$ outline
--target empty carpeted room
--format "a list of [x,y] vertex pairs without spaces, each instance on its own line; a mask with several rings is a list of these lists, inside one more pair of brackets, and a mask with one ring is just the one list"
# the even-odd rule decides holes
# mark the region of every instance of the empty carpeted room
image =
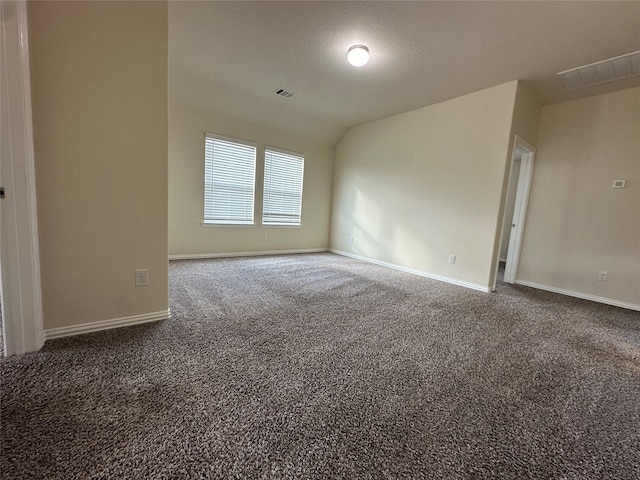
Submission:
[[222,1],[1,1],[1,234],[0,478],[6,479],[640,479],[640,2]]

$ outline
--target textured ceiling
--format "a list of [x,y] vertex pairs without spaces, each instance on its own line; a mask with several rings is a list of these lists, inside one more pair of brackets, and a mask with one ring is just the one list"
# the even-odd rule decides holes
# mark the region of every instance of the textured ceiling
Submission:
[[[169,78],[171,98],[235,118],[294,131],[334,144],[348,127],[396,114],[518,79],[527,82],[543,105],[639,85],[640,76],[568,92],[555,73],[640,49],[640,1],[572,2],[403,2],[180,2],[170,2]],[[354,68],[345,61],[348,47],[359,42],[370,47],[371,60],[365,67]],[[281,98],[272,92],[281,87],[296,93],[293,98]]]

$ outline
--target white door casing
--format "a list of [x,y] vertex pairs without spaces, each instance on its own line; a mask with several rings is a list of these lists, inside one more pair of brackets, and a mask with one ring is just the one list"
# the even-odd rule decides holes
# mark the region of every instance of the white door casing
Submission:
[[517,151],[522,152],[520,172],[518,178],[514,213],[512,219],[507,219],[504,221],[511,221],[511,229],[504,276],[504,282],[509,283],[515,283],[518,269],[525,223],[526,212],[527,208],[532,177],[536,149],[521,138],[516,135],[513,150],[512,163]]
[[26,2],[14,0],[0,1],[1,48],[0,55],[0,182],[5,192],[5,198],[0,200],[0,261],[3,325],[6,356],[40,350],[44,341],[40,273],[33,138]]

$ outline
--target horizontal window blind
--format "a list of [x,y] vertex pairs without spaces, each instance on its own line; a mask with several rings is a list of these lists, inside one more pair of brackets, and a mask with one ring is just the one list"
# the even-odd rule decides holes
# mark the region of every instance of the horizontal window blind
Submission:
[[254,196],[256,157],[256,147],[251,145],[236,142],[209,135],[205,136],[205,185],[204,208],[204,223],[221,224],[254,224]]
[[262,223],[266,225],[301,225],[301,214],[303,183],[304,157],[271,149],[267,146],[265,154],[264,190]]

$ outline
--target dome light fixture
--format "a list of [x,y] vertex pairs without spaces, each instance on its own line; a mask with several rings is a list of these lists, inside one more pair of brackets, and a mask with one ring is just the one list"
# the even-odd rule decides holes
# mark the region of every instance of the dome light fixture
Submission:
[[369,59],[369,51],[367,47],[363,45],[355,45],[350,47],[347,55],[347,59],[350,64],[357,67],[361,67],[367,63]]

